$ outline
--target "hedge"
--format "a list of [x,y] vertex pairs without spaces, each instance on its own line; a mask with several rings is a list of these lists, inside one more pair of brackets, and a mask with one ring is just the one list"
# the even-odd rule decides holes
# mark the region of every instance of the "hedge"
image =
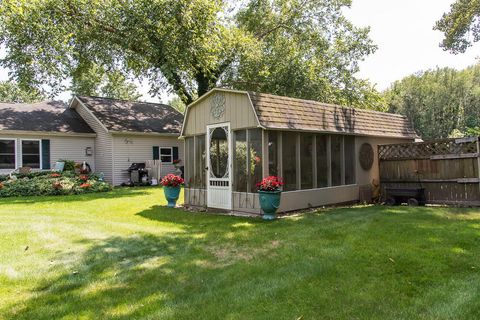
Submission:
[[99,176],[95,174],[77,174],[73,172],[67,172],[59,173],[47,171],[48,172],[37,172],[25,174],[16,174],[11,177],[8,175],[4,176],[0,176],[0,197],[29,196],[81,194],[86,193],[111,191],[111,185],[104,181],[100,180]]

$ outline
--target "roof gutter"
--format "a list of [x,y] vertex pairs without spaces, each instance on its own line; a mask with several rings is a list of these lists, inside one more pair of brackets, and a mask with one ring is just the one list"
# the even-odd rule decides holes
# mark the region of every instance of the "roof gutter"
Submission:
[[95,137],[98,135],[95,133],[89,133],[67,132],[45,131],[18,130],[4,130],[0,129],[0,135],[8,134],[23,135],[39,135],[52,136],[73,137]]

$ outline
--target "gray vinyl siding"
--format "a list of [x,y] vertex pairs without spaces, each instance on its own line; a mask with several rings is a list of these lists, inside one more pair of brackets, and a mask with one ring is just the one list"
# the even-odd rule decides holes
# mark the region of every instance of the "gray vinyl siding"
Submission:
[[[56,161],[61,159],[72,160],[76,162],[81,162],[85,161],[89,163],[92,169],[95,170],[95,161],[94,156],[89,156],[85,155],[85,150],[88,146],[94,150],[95,137],[62,136],[57,136],[45,134],[6,134],[0,133],[0,138],[5,139],[16,139],[16,167],[22,167],[22,155],[21,140],[33,140],[50,139],[50,158],[51,168],[53,168]],[[0,174],[6,174],[11,172],[13,170],[7,169],[0,170]]]
[[92,116],[88,110],[82,104],[76,103],[75,109],[78,113],[96,133],[95,146],[95,171],[98,173],[103,173],[105,180],[113,184],[117,183],[113,178],[113,139],[110,133],[109,134],[96,118]]
[[[182,161],[183,166],[184,154],[183,141],[175,137],[148,136],[130,135],[113,135],[113,146],[115,163],[113,176],[116,186],[128,180],[128,174],[126,171],[130,164],[136,162],[144,162],[147,160],[153,160],[153,146],[166,147],[178,147],[179,157]],[[163,176],[169,173],[174,173],[176,168],[171,164],[162,165],[161,174]]]

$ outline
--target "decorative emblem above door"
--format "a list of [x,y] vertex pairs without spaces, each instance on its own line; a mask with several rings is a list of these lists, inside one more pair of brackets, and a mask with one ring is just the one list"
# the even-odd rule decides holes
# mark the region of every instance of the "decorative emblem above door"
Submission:
[[226,99],[224,93],[220,92],[216,92],[213,97],[211,101],[211,114],[213,118],[217,120],[221,118],[225,112],[225,108]]

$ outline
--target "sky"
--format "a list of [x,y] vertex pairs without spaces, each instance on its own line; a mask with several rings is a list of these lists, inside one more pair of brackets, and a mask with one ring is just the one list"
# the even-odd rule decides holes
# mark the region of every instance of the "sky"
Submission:
[[443,38],[443,33],[433,30],[436,21],[442,17],[443,13],[448,12],[453,0],[353,0],[351,9],[346,9],[345,14],[355,26],[371,26],[370,36],[374,43],[378,46],[378,50],[360,63],[359,77],[369,79],[379,91],[385,89],[393,82],[418,71],[437,67],[452,67],[458,69],[462,69],[475,63],[480,55],[480,47],[479,43],[470,48],[463,54],[455,55],[444,51],[439,45]]
[[[370,36],[374,43],[378,46],[378,50],[360,63],[360,72],[356,75],[360,78],[369,79],[374,84],[378,90],[384,90],[393,82],[418,71],[439,67],[452,67],[458,69],[462,69],[479,61],[480,51],[480,42],[468,49],[466,53],[455,55],[444,51],[439,45],[443,36],[441,32],[432,30],[435,23],[443,14],[448,11],[454,0],[353,0],[351,8],[344,10],[345,14],[355,26],[371,26]],[[149,101],[161,101],[165,103],[173,96],[166,92],[162,94],[160,98],[153,98],[148,95],[148,83],[139,84],[139,90],[143,95],[142,100]],[[0,69],[0,80],[6,80],[8,76],[6,70]],[[65,93],[57,98],[67,100],[71,94]]]

